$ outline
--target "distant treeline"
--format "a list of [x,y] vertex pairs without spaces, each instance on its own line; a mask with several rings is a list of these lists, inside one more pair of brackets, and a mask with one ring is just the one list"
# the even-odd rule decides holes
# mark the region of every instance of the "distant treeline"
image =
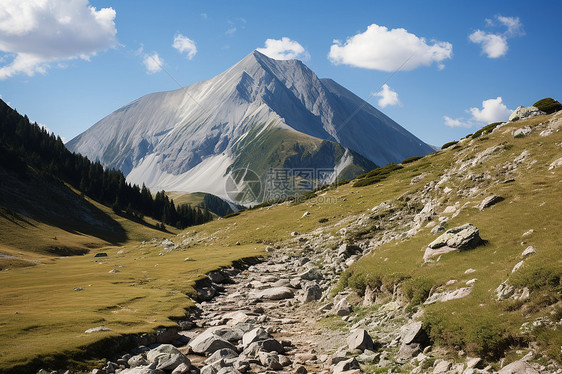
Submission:
[[148,187],[128,184],[122,172],[114,169],[106,169],[98,162],[92,162],[86,157],[69,151],[64,145],[63,141],[35,123],[31,124],[27,116],[22,116],[0,99],[0,165],[8,169],[18,172],[24,172],[28,165],[44,175],[62,180],[77,189],[82,193],[103,204],[111,207],[117,212],[124,212],[139,218],[149,216],[166,224],[181,228],[203,223],[211,220],[212,216],[207,209],[193,208],[188,205],[175,206],[174,202],[167,197],[163,191],[156,194],[154,199]]

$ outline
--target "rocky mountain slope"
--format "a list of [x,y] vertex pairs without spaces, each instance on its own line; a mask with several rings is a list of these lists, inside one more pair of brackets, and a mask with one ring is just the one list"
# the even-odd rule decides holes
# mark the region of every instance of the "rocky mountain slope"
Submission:
[[[432,154],[362,176],[345,185],[318,190],[306,200],[267,205],[184,231],[170,241],[155,240],[134,246],[119,255],[118,248],[108,250],[107,266],[95,263],[89,271],[106,273],[108,264],[126,264],[119,268],[119,279],[133,283],[136,294],[148,287],[156,297],[179,297],[178,289],[188,275],[183,269],[208,268],[210,256],[232,256],[243,249],[243,257],[254,252],[257,263],[214,270],[198,281],[190,295],[196,304],[168,324],[158,335],[139,335],[136,349],[122,351],[98,366],[97,373],[228,373],[295,372],[372,373],[389,372],[420,373],[561,373],[562,361],[559,348],[562,344],[562,291],[559,226],[562,159],[562,111],[547,115],[535,109],[517,110],[523,116],[507,123],[492,124]],[[112,337],[124,327],[110,317],[79,326],[100,339]],[[97,290],[109,294],[111,288]],[[119,287],[118,281],[107,287]]]
[[[378,165],[401,161],[411,156],[420,156],[432,152],[431,148],[379,111],[330,79],[320,79],[301,62],[296,60],[280,61],[271,59],[256,51],[223,73],[209,80],[173,91],[149,94],[117,110],[68,143],[67,148],[101,162],[106,166],[118,168],[126,174],[128,181],[167,191],[207,192],[233,200],[233,195],[225,193],[225,185],[229,177],[239,183],[239,177],[232,171],[249,169],[263,180],[269,168],[299,168],[332,170],[329,176],[308,178],[314,183],[318,181],[325,182],[353,177]],[[267,200],[263,195],[257,197],[256,201]]]

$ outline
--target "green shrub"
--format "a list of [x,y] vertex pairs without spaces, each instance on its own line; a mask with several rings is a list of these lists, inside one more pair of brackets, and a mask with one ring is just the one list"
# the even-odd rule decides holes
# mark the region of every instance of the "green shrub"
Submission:
[[521,133],[518,134],[514,136],[514,138],[518,138],[518,139],[526,137],[525,136],[525,134]]
[[379,182],[385,179],[394,171],[399,170],[403,168],[403,166],[391,163],[381,168],[377,168],[367,173],[361,175],[357,177],[358,181],[353,184],[353,187],[361,187],[374,184]]
[[453,141],[446,143],[440,148],[443,150],[447,148],[457,144],[459,142],[457,141]]
[[329,219],[327,218],[322,218],[317,221],[320,223],[325,223],[329,221]]
[[411,306],[414,306],[423,303],[428,297],[432,287],[433,287],[433,283],[429,279],[414,278],[410,278],[404,282],[402,286],[402,290],[404,294],[407,298]]
[[537,107],[538,109],[547,113],[548,114],[550,114],[560,110],[562,110],[562,105],[558,101],[551,98],[547,98],[540,100],[533,104],[533,106]]
[[237,216],[241,214],[241,211],[236,211],[238,212],[233,212],[222,217],[225,218],[229,218]]
[[502,123],[503,122],[496,122],[485,126],[471,135],[472,139],[475,139],[479,137],[483,134],[492,132],[496,127]]
[[424,157],[422,156],[412,156],[414,157],[410,157],[402,161],[401,164],[407,164],[418,160]]
[[536,268],[525,268],[525,267],[517,272],[512,274],[510,277],[509,283],[518,288],[528,287],[530,291],[533,291],[545,288],[553,289],[562,299],[562,276],[559,269],[542,267]]

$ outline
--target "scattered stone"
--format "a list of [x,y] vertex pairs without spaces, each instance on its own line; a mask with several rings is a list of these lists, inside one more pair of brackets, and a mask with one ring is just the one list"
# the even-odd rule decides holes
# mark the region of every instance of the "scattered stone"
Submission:
[[543,115],[546,114],[546,113],[533,106],[526,107],[522,106],[520,106],[510,115],[509,120],[509,122],[514,122],[522,119],[531,117],[539,115]]
[[316,301],[321,299],[322,295],[322,291],[320,287],[316,284],[312,285],[308,285],[304,287],[304,293],[302,297],[302,302],[305,303]]
[[467,358],[467,362],[466,365],[467,369],[469,369],[476,368],[478,365],[482,360],[481,358],[477,357],[475,358]]
[[420,343],[426,339],[426,335],[422,327],[422,321],[413,321],[401,327],[400,332],[400,337],[403,344],[408,344],[416,342]]
[[182,363],[176,367],[172,372],[172,374],[186,374],[190,372],[190,366],[184,363]]
[[548,170],[550,170],[561,167],[562,165],[562,157],[558,159],[557,159],[551,163]]
[[437,292],[431,295],[424,303],[426,305],[432,304],[436,302],[444,302],[465,297],[469,295],[472,291],[472,287],[466,287],[458,289],[451,291]]
[[104,326],[99,326],[97,327],[91,328],[86,330],[85,333],[90,334],[90,333],[99,332],[110,331],[112,330]]
[[203,287],[201,288],[196,290],[198,300],[204,301],[208,301],[212,299],[215,295],[216,293],[216,289],[212,287]]
[[302,216],[301,218],[303,218],[310,215],[310,212],[306,211]]
[[498,373],[499,374],[536,374],[540,373],[527,363],[523,361],[519,360],[511,363],[502,368]]
[[523,265],[524,261],[523,260],[519,262],[513,267],[512,272],[513,273],[519,270]]
[[535,230],[533,229],[531,229],[526,232],[522,234],[523,239],[524,238],[529,236],[533,234]]
[[418,343],[411,343],[409,344],[402,344],[400,348],[398,353],[397,358],[399,362],[404,363],[409,361],[421,353],[421,345]]
[[452,363],[446,360],[441,359],[437,359],[434,364],[433,373],[435,374],[439,374],[444,373],[442,374],[448,373],[452,366]]
[[270,288],[259,292],[255,294],[257,299],[276,300],[280,300],[292,298],[294,297],[294,293],[290,288],[286,287],[273,287],[275,288]]
[[301,365],[299,365],[295,371],[296,374],[307,374],[308,372],[306,368],[307,367],[305,367]]
[[140,366],[144,366],[148,364],[148,362],[141,354],[130,357],[127,361],[128,366],[132,368],[135,367]]
[[345,298],[341,300],[334,306],[334,307],[332,311],[333,313],[339,316],[346,316],[352,313],[352,307],[346,299]]
[[237,358],[238,356],[237,352],[231,349],[225,348],[216,351],[210,356],[205,360],[205,363],[210,364],[222,359],[226,359]]
[[536,251],[534,247],[533,246],[529,246],[522,252],[521,256],[524,257],[532,255],[536,253]]
[[486,197],[480,204],[478,208],[482,211],[483,210],[504,200],[504,198],[500,196],[496,195],[493,195]]
[[211,328],[197,336],[189,342],[189,346],[190,346],[193,352],[200,354],[205,354],[212,355],[215,351],[226,348],[236,351],[236,347],[226,340],[225,340],[214,334],[213,329]]
[[525,127],[518,129],[514,130],[512,134],[515,137],[523,137],[529,135],[532,131],[532,130],[530,126],[525,126]]
[[135,368],[123,369],[125,370],[118,372],[121,374],[163,374],[165,373],[161,370],[156,369],[149,366],[140,366]]
[[348,371],[360,369],[360,367],[358,362],[355,358],[351,358],[349,359],[345,359],[339,362],[335,365],[333,369],[333,373],[336,374],[343,373]]
[[113,269],[108,272],[109,273],[116,273],[121,272],[117,269]]
[[271,339],[272,337],[266,330],[260,327],[252,330],[244,334],[242,340],[243,347],[246,348],[252,343],[265,340],[267,339]]
[[81,291],[84,289],[81,287],[76,287],[72,290],[77,291]]
[[319,280],[323,279],[323,276],[319,269],[315,267],[313,267],[306,271],[306,272],[299,274],[299,277],[304,280],[312,281]]
[[424,253],[424,261],[436,256],[448,253],[454,251],[460,251],[473,248],[479,245],[483,241],[480,237],[478,228],[468,222],[467,224],[447,230],[446,232],[429,244]]
[[373,340],[366,330],[362,329],[357,329],[351,333],[347,338],[348,348],[352,351],[357,349],[362,351],[367,350],[373,350],[374,346]]

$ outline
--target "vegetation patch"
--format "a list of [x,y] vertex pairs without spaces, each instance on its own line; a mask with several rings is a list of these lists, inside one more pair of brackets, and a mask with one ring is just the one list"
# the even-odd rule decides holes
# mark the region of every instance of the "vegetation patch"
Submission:
[[459,142],[457,141],[450,141],[452,142],[448,142],[442,145],[441,149],[443,150],[455,145]]
[[562,104],[557,101],[557,100],[550,98],[545,98],[540,100],[532,105],[536,107],[540,110],[547,113],[547,114],[551,114],[560,110],[562,110]]

